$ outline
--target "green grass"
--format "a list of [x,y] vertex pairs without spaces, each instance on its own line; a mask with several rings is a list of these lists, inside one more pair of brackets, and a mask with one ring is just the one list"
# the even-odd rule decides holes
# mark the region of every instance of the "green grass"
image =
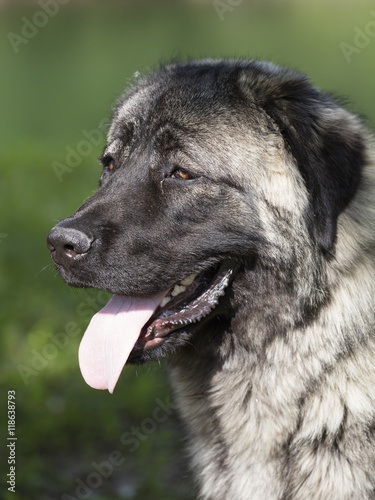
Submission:
[[[159,399],[165,401],[170,394],[164,363],[140,368],[127,367],[113,395],[90,389],[84,382],[78,368],[77,352],[80,338],[91,316],[104,302],[106,297],[96,291],[72,290],[64,284],[53,269],[45,243],[47,233],[57,220],[73,212],[96,188],[100,170],[95,158],[100,155],[105,140],[78,158],[77,165],[59,181],[52,167],[53,162],[66,163],[67,149],[77,151],[85,138],[83,130],[90,131],[104,123],[101,129],[103,137],[112,104],[135,72],[157,66],[159,60],[179,56],[205,57],[246,56],[268,59],[306,71],[318,86],[348,97],[353,108],[366,115],[371,123],[375,123],[375,109],[373,105],[375,38],[348,65],[340,48],[340,42],[353,43],[355,25],[363,29],[371,19],[371,2],[285,2],[244,3],[219,19],[212,2],[141,2],[135,3],[109,2],[83,5],[69,4],[60,7],[60,12],[15,54],[7,38],[8,32],[21,33],[23,16],[30,20],[40,7],[33,3],[3,8],[0,13],[2,77],[0,81],[1,108],[0,259],[1,325],[0,368],[1,396],[5,409],[7,390],[16,389],[17,419],[17,493],[4,494],[6,499],[61,499],[65,493],[76,497],[77,478],[85,481],[95,470],[93,463],[107,462],[114,450],[125,460],[89,496],[98,500],[111,500],[115,498],[185,500],[194,499],[184,459],[182,433],[174,413],[139,442],[135,452],[120,437],[150,419]],[[64,339],[64,347],[53,349],[53,339]],[[0,422],[6,438],[5,410]],[[6,460],[4,441],[0,460]]]

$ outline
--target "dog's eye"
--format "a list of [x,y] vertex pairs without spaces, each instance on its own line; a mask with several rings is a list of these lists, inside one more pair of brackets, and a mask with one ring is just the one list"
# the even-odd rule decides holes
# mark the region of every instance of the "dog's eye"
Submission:
[[182,168],[177,168],[172,172],[171,177],[173,178],[183,180],[188,180],[193,178],[190,174],[189,172]]

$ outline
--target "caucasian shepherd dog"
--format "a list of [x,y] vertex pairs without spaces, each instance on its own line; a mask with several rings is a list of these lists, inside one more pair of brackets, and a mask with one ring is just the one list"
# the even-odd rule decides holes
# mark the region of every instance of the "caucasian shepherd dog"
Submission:
[[92,387],[113,390],[125,363],[144,363],[167,356],[177,403],[190,431],[190,450],[202,500],[375,500],[375,165],[373,140],[359,119],[341,107],[334,99],[313,87],[304,75],[265,62],[236,60],[205,60],[167,65],[157,72],[138,79],[133,88],[120,99],[112,120],[102,160],[103,170],[98,191],[73,214],[56,225],[47,239],[52,258],[65,281],[74,286],[102,288],[115,294],[106,307],[93,318],[81,342],[79,356],[83,377]]

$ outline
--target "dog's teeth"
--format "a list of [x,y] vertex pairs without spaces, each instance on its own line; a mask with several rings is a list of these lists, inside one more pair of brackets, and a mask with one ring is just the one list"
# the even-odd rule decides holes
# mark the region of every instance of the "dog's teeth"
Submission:
[[168,297],[168,296],[164,298],[160,304],[160,307],[164,307],[167,303],[171,301],[171,297]]
[[180,282],[181,285],[183,285],[187,286],[191,284],[194,280],[196,278],[197,274],[191,274],[191,275],[181,281]]
[[171,295],[174,297],[183,292],[187,289],[185,288],[187,287],[179,285],[175,285],[174,289],[172,290]]

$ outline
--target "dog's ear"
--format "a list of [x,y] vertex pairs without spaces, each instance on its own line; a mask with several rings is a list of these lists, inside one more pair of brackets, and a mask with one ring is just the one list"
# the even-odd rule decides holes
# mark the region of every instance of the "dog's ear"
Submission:
[[359,120],[337,104],[327,95],[314,88],[305,76],[293,71],[272,67],[272,69],[265,67],[258,68],[257,75],[250,78],[250,84],[253,97],[263,108],[283,136],[285,145],[297,163],[309,194],[309,207],[305,214],[305,218],[310,233],[324,253],[331,253],[334,246],[338,217],[352,199],[358,187],[364,160],[364,149],[365,141]]

